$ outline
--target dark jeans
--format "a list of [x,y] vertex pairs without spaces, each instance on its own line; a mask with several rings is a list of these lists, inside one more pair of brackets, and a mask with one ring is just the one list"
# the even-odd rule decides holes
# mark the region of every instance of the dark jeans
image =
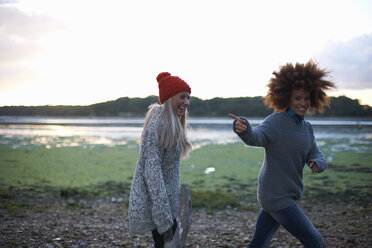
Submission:
[[[164,248],[164,244],[163,235],[159,234],[159,233],[156,228],[155,230],[152,231],[153,241],[154,239],[155,248]],[[178,220],[174,219],[174,223],[172,227],[173,231],[173,235],[175,233],[177,226],[177,221]]]
[[270,242],[270,241],[280,226],[281,225],[290,233],[294,236],[303,244],[305,248],[319,248],[323,247],[323,242],[322,237],[318,231],[317,231],[298,205],[294,203],[294,205],[282,210],[274,212],[268,212],[262,209],[261,209],[257,220],[255,233],[253,238],[248,247],[256,247],[254,248],[268,247]]

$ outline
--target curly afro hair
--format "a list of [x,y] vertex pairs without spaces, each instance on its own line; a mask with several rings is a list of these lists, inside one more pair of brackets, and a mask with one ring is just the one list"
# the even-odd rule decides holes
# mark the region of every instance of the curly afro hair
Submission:
[[306,64],[296,63],[295,66],[289,62],[285,66],[281,66],[279,70],[273,72],[274,77],[271,78],[268,84],[269,89],[267,94],[265,97],[265,104],[276,111],[281,111],[286,109],[289,105],[291,97],[292,89],[299,89],[301,88],[305,90],[310,91],[311,105],[310,104],[311,109],[322,113],[324,105],[329,106],[329,99],[325,91],[336,87],[333,82],[325,80],[325,77],[329,75],[328,71],[319,68],[317,64],[310,60]]

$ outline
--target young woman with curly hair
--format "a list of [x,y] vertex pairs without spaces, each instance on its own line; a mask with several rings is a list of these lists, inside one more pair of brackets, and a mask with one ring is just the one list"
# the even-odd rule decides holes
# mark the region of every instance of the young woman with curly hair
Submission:
[[129,217],[130,231],[134,234],[143,234],[151,231],[156,248],[164,247],[165,243],[171,241],[177,226],[176,218],[178,214],[179,202],[180,180],[180,156],[186,156],[191,149],[191,146],[186,136],[187,126],[186,122],[187,114],[187,108],[190,102],[191,89],[187,83],[177,76],[173,76],[167,72],[162,72],[157,77],[159,89],[159,100],[160,104],[155,103],[149,106],[149,109],[145,118],[141,139],[141,145],[138,158],[137,165],[132,183],[129,204]]
[[310,61],[305,64],[298,63],[294,65],[289,63],[281,67],[279,71],[274,71],[268,85],[269,89],[264,101],[269,107],[274,108],[275,112],[267,117],[261,124],[253,128],[245,118],[229,114],[234,120],[233,128],[236,133],[247,145],[264,147],[265,151],[264,161],[259,174],[257,198],[261,208],[259,213],[253,238],[248,247],[267,247],[278,228],[282,226],[293,235],[306,247],[316,248],[323,246],[323,240],[321,235],[314,227],[302,210],[295,202],[303,196],[303,171],[305,163],[309,166],[313,173],[319,173],[327,169],[327,163],[316,144],[311,124],[303,118],[309,109],[321,112],[324,105],[329,105],[329,101],[325,91],[335,87],[334,83],[324,79],[329,74],[324,69],[320,69],[316,63]]

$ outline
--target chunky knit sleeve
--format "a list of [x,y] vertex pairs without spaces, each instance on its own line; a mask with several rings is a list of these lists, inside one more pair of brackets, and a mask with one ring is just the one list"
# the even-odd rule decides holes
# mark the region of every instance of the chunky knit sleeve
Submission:
[[153,220],[157,227],[158,233],[163,233],[169,229],[173,225],[173,221],[170,207],[168,199],[162,171],[162,159],[163,149],[159,147],[156,143],[155,138],[155,128],[153,125],[145,134],[143,141],[143,152],[142,156],[144,168],[143,167],[145,181],[152,204],[151,212]]
[[[247,129],[245,132],[241,133],[237,133],[237,135],[241,138],[244,143],[251,146],[266,147],[268,144],[270,139],[272,139],[274,134],[272,126],[272,116],[268,116],[261,124],[254,128],[252,128],[248,120],[244,118],[243,118],[246,122]],[[235,132],[235,128],[236,120],[235,122],[234,120],[233,127],[234,132]]]
[[317,145],[315,141],[315,137],[313,133],[313,129],[311,124],[309,122],[305,123],[309,126],[309,129],[311,133],[312,139],[311,137],[312,143],[311,148],[308,154],[307,158],[307,162],[308,164],[312,161],[316,163],[318,167],[318,173],[322,172],[323,171],[328,167],[327,162],[324,157],[322,153],[319,150]]

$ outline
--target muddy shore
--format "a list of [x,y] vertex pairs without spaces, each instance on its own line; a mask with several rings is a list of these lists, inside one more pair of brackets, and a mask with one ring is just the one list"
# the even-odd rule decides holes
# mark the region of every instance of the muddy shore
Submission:
[[[127,247],[152,247],[152,240],[150,235],[131,235],[128,230],[127,197],[107,197],[94,199],[21,199],[2,199],[0,214],[0,247]],[[369,200],[362,202],[355,202],[351,200],[346,202],[329,199],[315,202],[303,201],[299,203],[314,225],[324,237],[326,247],[372,247],[372,223],[371,219],[372,207]],[[229,208],[218,211],[207,211],[203,209],[193,209],[193,222],[188,237],[187,247],[246,247],[252,237],[257,216],[258,208],[253,208],[246,210],[235,208]],[[281,227],[271,242],[271,247],[302,247],[300,243]]]

